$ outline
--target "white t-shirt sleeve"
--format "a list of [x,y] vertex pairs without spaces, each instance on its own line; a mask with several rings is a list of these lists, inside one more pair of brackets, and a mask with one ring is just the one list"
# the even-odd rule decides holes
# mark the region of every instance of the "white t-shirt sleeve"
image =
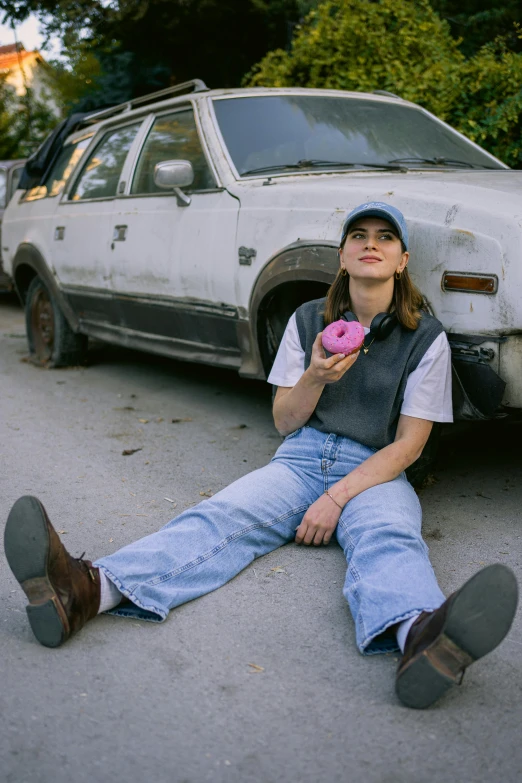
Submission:
[[408,378],[400,414],[436,422],[453,422],[453,416],[451,381],[451,351],[444,331],[434,341],[424,355],[416,369],[410,374]]
[[268,383],[278,386],[285,387],[293,387],[299,381],[305,370],[305,353],[301,345],[299,337],[295,312],[289,320],[279,347],[275,360],[268,378]]

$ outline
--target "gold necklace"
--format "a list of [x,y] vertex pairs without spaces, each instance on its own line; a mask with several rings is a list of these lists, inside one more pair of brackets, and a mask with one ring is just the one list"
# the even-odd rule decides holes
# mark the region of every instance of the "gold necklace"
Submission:
[[376,338],[377,337],[374,337],[370,344],[366,347],[363,341],[363,348],[364,354],[367,354],[369,350]]

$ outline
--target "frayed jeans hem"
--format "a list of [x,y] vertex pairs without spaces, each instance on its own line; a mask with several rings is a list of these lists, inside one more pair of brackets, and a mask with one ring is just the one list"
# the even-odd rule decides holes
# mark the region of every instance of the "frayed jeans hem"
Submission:
[[93,564],[95,567],[99,568],[124,596],[132,602],[135,606],[117,606],[102,613],[123,617],[133,618],[151,622],[163,622],[167,619],[168,613],[158,607],[144,605],[131,590],[126,589],[119,579],[104,566]]
[[395,633],[386,633],[392,626],[397,625],[425,611],[428,612],[433,611],[439,607],[437,606],[429,608],[425,607],[411,610],[395,617],[387,622],[377,630],[367,635],[358,646],[359,652],[363,655],[367,655],[384,654],[394,652],[401,652]]

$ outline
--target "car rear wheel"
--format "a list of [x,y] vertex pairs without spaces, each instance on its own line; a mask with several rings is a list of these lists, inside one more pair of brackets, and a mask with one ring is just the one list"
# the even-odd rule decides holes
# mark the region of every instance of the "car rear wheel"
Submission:
[[49,367],[67,366],[82,364],[85,360],[88,339],[85,335],[77,334],[71,329],[55,298],[41,277],[36,276],[31,282],[27,292],[25,304],[26,330],[31,358],[37,363]]

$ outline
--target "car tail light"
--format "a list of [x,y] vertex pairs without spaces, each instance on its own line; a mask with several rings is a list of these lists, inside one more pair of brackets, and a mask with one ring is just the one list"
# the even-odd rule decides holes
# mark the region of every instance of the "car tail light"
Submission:
[[488,294],[495,294],[498,289],[498,277],[495,275],[486,275],[474,273],[444,272],[442,279],[442,291],[452,291]]

